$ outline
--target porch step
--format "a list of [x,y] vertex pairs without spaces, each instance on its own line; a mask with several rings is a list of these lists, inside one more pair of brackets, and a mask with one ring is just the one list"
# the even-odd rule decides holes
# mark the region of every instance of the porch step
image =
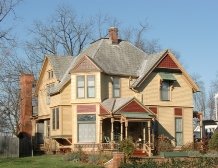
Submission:
[[148,154],[145,150],[138,149],[134,150],[134,151],[132,156],[135,157],[147,157],[148,155]]

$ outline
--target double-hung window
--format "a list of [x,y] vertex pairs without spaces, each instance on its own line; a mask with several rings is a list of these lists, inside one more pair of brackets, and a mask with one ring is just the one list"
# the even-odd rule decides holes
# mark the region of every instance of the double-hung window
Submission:
[[93,75],[88,75],[87,78],[87,97],[90,98],[94,98],[95,96],[95,76]]
[[170,99],[170,89],[171,81],[165,80],[163,80],[161,84],[160,91],[161,100],[164,101],[169,101]]
[[113,97],[116,98],[120,97],[120,78],[115,78],[117,77],[113,78]]
[[78,142],[83,143],[92,143],[96,141],[96,115],[94,114],[79,114],[78,116],[77,114],[78,130]]
[[59,129],[59,108],[57,107],[58,108],[53,108],[52,111],[52,129],[54,130]]
[[77,98],[85,98],[85,76],[77,76]]
[[182,146],[183,144],[183,127],[182,118],[180,117],[176,117],[175,120],[175,132],[176,146]]

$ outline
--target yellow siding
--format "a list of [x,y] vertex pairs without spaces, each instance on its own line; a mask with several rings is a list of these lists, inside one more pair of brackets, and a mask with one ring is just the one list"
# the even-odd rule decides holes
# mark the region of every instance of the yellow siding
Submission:
[[62,109],[62,119],[63,117],[62,124],[62,128],[63,130],[62,135],[72,135],[72,113],[71,106],[63,106]]
[[183,128],[184,140],[184,144],[190,142],[194,141],[193,140],[193,123],[192,119],[193,113],[193,109],[191,108],[185,108],[183,111]]
[[[163,134],[166,135],[168,134],[172,136],[173,137],[175,137],[175,123],[174,108],[168,107],[159,107],[158,118],[159,124],[160,122],[160,127],[158,128],[162,128],[159,130],[159,134]],[[162,129],[163,127],[165,129]]]
[[170,106],[178,106],[189,107],[193,107],[192,92],[192,90],[182,74],[174,74],[178,84],[176,84],[175,82],[174,87],[171,91],[171,100],[169,101],[161,101],[160,98],[160,80],[161,80],[160,76],[156,73],[152,73],[144,82],[140,88],[141,93],[142,92],[144,100],[144,104],[147,105],[151,105]]
[[[92,73],[75,73],[71,75],[71,103],[90,103],[101,102],[101,81],[100,83],[101,77],[101,73],[99,72],[94,72]],[[88,98],[86,97],[87,95],[87,88],[85,87],[85,98],[82,98],[78,99],[77,97],[77,93],[76,88],[77,90],[76,86],[77,88],[76,81],[76,77],[79,75],[86,75],[84,76],[91,75],[95,75],[95,91],[96,97],[94,98]],[[87,82],[85,77],[85,86],[87,85]]]
[[45,115],[49,115],[50,113],[50,108],[49,110],[50,104],[47,104],[46,97],[47,97],[46,86],[49,84],[54,83],[58,83],[58,82],[56,78],[54,73],[54,78],[52,79],[48,79],[48,74],[47,72],[52,69],[52,68],[48,61],[46,61],[42,70],[41,75],[40,73],[41,77],[41,78],[39,82],[39,89],[37,95],[38,93],[38,115],[40,116]]
[[62,91],[61,92],[60,101],[61,105],[70,105],[71,97],[71,82],[68,82],[64,87]]

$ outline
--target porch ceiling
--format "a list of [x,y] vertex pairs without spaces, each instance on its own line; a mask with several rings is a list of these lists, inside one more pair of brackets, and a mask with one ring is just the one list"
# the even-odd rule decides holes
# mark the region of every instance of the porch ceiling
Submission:
[[121,112],[121,115],[126,118],[139,119],[151,119],[154,117],[150,116],[150,114],[146,112],[147,113],[141,112]]

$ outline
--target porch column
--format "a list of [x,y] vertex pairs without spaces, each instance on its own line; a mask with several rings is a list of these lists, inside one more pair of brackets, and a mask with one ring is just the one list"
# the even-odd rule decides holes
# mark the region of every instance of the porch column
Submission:
[[120,139],[122,142],[123,138],[123,122],[122,121],[120,122],[121,126],[121,134],[120,137],[121,135]]
[[114,129],[113,125],[114,121],[114,118],[111,118],[111,141],[114,141]]
[[125,139],[127,139],[128,135],[127,136],[128,128],[128,122],[129,121],[125,120]]
[[143,144],[145,144],[146,131],[145,130],[145,123],[143,121]]
[[150,142],[151,144],[151,139],[150,132],[151,134],[150,129],[151,125],[151,121],[149,119],[148,124],[148,140],[149,152],[149,156],[151,156],[151,145]]
[[101,117],[100,122],[100,132],[99,143],[102,143],[102,123],[103,121]]

